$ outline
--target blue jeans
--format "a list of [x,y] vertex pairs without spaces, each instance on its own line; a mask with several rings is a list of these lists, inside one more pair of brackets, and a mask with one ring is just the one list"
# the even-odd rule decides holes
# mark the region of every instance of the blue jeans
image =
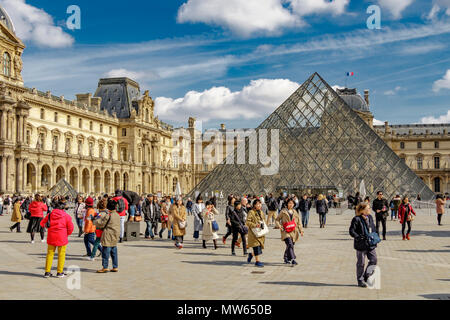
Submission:
[[3,213],[3,205],[0,205],[0,215],[4,214]]
[[100,243],[102,239],[97,237],[94,244],[91,256],[91,258],[95,258],[95,256],[98,248],[98,251],[99,249],[101,253],[103,248],[102,248]]
[[129,213],[131,217],[134,217],[136,214],[136,206],[134,205],[130,205],[129,208]]
[[[92,255],[91,246],[90,247],[91,243],[94,247],[95,243],[96,237],[95,233],[84,234],[84,241],[87,252],[87,255],[90,256]],[[101,245],[100,246],[99,244],[98,249],[102,252],[103,249]]]
[[113,268],[118,268],[118,254],[117,247],[104,247],[102,253],[102,265],[104,269],[108,269],[109,263],[109,258],[111,255]]
[[302,218],[302,225],[305,227],[307,227],[309,220],[309,211],[303,212],[302,210],[301,214]]
[[397,218],[397,211],[393,209],[391,209],[391,219],[396,218]]
[[83,218],[80,218],[76,217],[76,223],[79,229],[79,232],[80,236],[83,231],[83,225],[84,223]]
[[[155,222],[156,226],[152,223],[152,221],[146,221],[146,225],[145,237],[149,237],[154,238],[155,234],[154,235],[153,229],[156,227],[157,229],[157,222],[156,224]],[[155,231],[156,232],[157,232],[156,228]]]

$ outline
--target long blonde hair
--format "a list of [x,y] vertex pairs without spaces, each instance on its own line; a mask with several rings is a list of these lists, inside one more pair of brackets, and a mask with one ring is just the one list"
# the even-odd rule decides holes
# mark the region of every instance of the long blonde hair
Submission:
[[369,208],[369,204],[365,202],[361,202],[361,203],[357,205],[356,210],[356,216],[360,216],[362,215],[362,211],[364,211],[368,206]]
[[319,193],[317,200],[320,201],[324,199],[324,195],[320,194]]

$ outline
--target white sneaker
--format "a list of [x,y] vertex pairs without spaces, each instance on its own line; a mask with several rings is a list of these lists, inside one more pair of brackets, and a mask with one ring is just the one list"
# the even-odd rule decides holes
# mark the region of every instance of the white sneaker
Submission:
[[31,244],[34,244],[35,243],[34,239],[32,242],[31,240]]
[[95,261],[95,258],[89,257],[85,257],[85,260],[90,261]]
[[41,243],[45,243],[45,240],[41,240]]

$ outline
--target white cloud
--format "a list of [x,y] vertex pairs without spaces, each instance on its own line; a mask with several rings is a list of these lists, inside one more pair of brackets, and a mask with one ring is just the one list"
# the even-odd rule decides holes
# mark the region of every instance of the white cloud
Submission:
[[350,1],[351,0],[336,0],[332,1],[326,0],[290,0],[293,12],[299,14],[297,15],[304,16],[314,14],[318,14],[329,13],[335,15],[339,15],[345,13],[345,10]]
[[434,92],[438,92],[442,89],[450,89],[450,70],[449,68],[443,78],[434,82],[433,89]]
[[132,71],[125,69],[121,68],[123,69],[114,69],[110,71],[105,74],[106,77],[111,78],[127,77],[133,80],[138,80],[143,78],[147,75],[143,72],[138,72]]
[[189,0],[179,8],[177,19],[178,23],[202,23],[219,26],[229,30],[238,35],[244,37],[249,37],[255,34],[264,34],[273,35],[280,34],[284,28],[288,28],[305,26],[304,16],[315,14],[327,14],[338,15],[343,14],[350,0],[244,0]]
[[260,79],[251,81],[249,85],[245,86],[242,90],[233,92],[228,87],[214,87],[202,92],[192,91],[188,92],[183,98],[176,99],[161,97],[155,99],[155,112],[163,119],[180,122],[184,122],[188,116],[193,116],[202,121],[207,121],[212,119],[228,120],[262,118],[272,112],[292,94],[301,85],[286,79]]
[[402,18],[401,17],[402,12],[415,0],[379,0],[379,3],[382,8],[385,8],[389,10],[392,16],[396,19]]
[[381,125],[385,125],[385,122],[383,121],[379,121],[381,120],[374,119],[373,121],[373,125],[376,126]]
[[395,87],[395,88],[384,92],[384,95],[392,96],[397,94],[399,91],[403,90],[403,88],[399,86]]
[[437,124],[450,123],[450,109],[447,113],[447,114],[439,116],[438,118],[432,116],[428,117],[425,117],[421,119],[421,123],[424,124]]
[[0,0],[0,4],[9,14],[15,26],[17,36],[24,41],[30,41],[39,46],[45,47],[58,48],[71,46],[74,42],[73,37],[67,33],[60,27],[55,25],[52,16],[47,13],[43,10],[35,7],[26,3],[25,0]]
[[433,0],[433,4],[432,8],[429,13],[427,17],[427,18],[432,20],[436,18],[437,16],[441,11],[445,11],[445,15],[446,14],[450,16],[450,0]]

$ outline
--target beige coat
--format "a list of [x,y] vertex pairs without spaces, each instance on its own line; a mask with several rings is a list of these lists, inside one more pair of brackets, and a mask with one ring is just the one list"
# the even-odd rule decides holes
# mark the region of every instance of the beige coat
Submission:
[[107,212],[101,212],[100,214],[101,218],[94,220],[94,224],[96,228],[103,229],[101,240],[101,245],[104,247],[116,247],[119,239],[120,233],[120,218],[119,214],[115,211],[111,211],[111,215]]
[[267,223],[266,218],[264,214],[261,210],[257,212],[256,211],[252,209],[248,214],[246,224],[249,229],[248,238],[248,246],[249,248],[261,246],[262,249],[264,249],[265,240],[265,236],[258,238],[255,235],[252,230],[252,229],[257,227],[258,223],[259,225],[262,220],[267,226]]
[[212,222],[216,220],[215,216],[219,214],[219,213],[216,208],[213,208],[210,213],[209,211],[208,213],[208,209],[205,208],[202,213],[203,221],[203,227],[202,236],[204,241],[215,240],[219,239],[217,232],[214,232],[212,228]]
[[288,233],[283,229],[282,231],[282,228],[285,223],[289,223],[291,221],[287,208],[284,208],[280,213],[276,219],[276,224],[278,228],[279,226],[281,233],[281,240],[283,241],[288,238],[292,238],[292,239],[294,243],[298,241],[300,236],[301,232],[303,232],[303,227],[298,213],[295,209],[291,209],[293,210],[293,219],[294,219],[297,226],[297,228],[293,231],[289,233]]
[[171,206],[170,211],[169,218],[169,220],[171,215],[173,219],[173,235],[176,236],[184,236],[186,233],[186,228],[184,229],[180,229],[179,224],[179,222],[188,220],[187,219],[187,214],[186,209],[184,205],[182,205],[179,207],[175,204]]
[[13,212],[11,217],[11,221],[17,223],[22,221],[22,215],[20,209],[21,204],[20,201],[17,201],[14,205]]
[[444,209],[445,201],[446,200],[441,199],[437,199],[436,202],[436,210],[437,214],[444,214],[445,212],[445,207]]

